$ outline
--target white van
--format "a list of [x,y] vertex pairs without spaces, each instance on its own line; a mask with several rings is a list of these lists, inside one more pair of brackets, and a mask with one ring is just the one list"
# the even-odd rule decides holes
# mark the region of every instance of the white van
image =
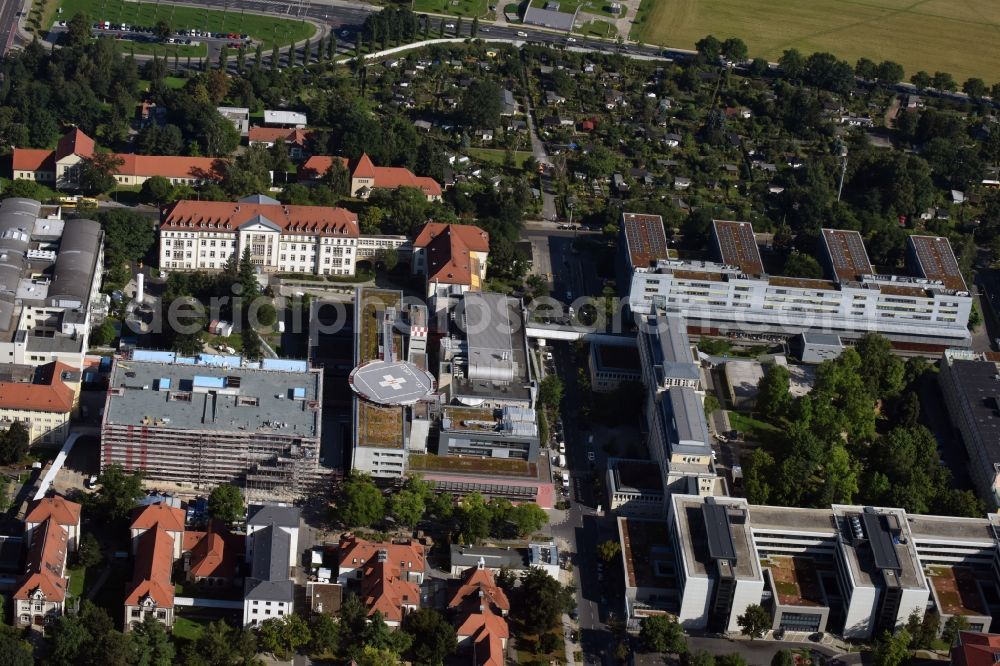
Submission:
[[566,450],[565,447],[565,443],[564,441],[560,441],[558,447],[559,453],[564,454]]
[[565,468],[566,466],[566,457],[563,453],[558,456],[557,464],[559,468],[560,467]]
[[570,484],[570,475],[568,471],[562,471],[562,484],[564,489],[568,489]]

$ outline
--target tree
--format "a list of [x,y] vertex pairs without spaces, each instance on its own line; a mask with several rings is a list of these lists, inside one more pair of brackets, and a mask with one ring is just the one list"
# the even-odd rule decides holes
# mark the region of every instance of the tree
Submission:
[[415,527],[418,522],[425,512],[425,506],[424,499],[420,494],[408,489],[403,489],[390,498],[389,503],[389,514],[399,523],[410,528]]
[[905,628],[893,633],[886,631],[880,636],[876,644],[873,657],[874,666],[898,666],[908,659],[911,635]]
[[242,332],[242,353],[245,358],[249,360],[257,360],[261,358],[262,354],[262,346],[260,336],[253,328],[247,327]]
[[128,209],[112,209],[99,212],[96,216],[96,220],[101,226],[104,233],[105,255],[105,264],[110,268],[126,262],[136,262],[144,257],[156,240],[153,219]]
[[891,345],[888,339],[877,334],[867,333],[858,342],[855,347],[861,359],[862,366],[865,370],[865,383],[872,396],[878,398],[892,398],[899,394],[904,386],[904,365],[901,359],[891,352]]
[[920,70],[910,77],[910,82],[919,89],[924,89],[930,87],[932,80],[930,74],[924,70]]
[[78,47],[87,44],[91,38],[91,22],[89,16],[83,12],[77,12],[70,20],[67,24],[67,44],[71,47]]
[[958,87],[951,74],[946,72],[936,71],[931,78],[931,85],[935,88],[944,91],[953,91]]
[[512,508],[509,514],[508,519],[514,526],[518,536],[522,537],[526,537],[540,530],[544,525],[548,523],[548,516],[542,508],[535,504],[531,503],[522,503]]
[[340,646],[341,627],[330,615],[319,613],[312,616],[309,620],[309,625],[312,639],[309,645],[310,653],[314,655],[333,655],[337,653]]
[[458,117],[463,125],[474,128],[493,129],[500,125],[501,113],[503,109],[502,92],[498,84],[490,79],[478,78],[471,83],[462,96],[458,109]]
[[878,67],[875,62],[867,58],[862,57],[856,62],[854,70],[857,77],[867,81],[874,80],[877,76],[877,71]]
[[748,50],[746,45],[743,40],[735,37],[731,37],[723,41],[721,45],[721,52],[729,60],[738,63],[747,60],[748,54]]
[[741,630],[741,633],[751,638],[751,640],[762,637],[772,626],[772,619],[769,613],[761,606],[757,604],[752,604],[747,606],[743,614],[737,617],[737,623]]
[[782,272],[784,276],[812,279],[820,279],[823,275],[823,270],[816,258],[808,254],[797,252],[792,252],[786,259]]
[[0,666],[32,666],[34,662],[31,645],[20,637],[16,631],[11,628],[0,625]]
[[551,631],[559,622],[562,615],[575,606],[574,592],[563,585],[540,569],[532,568],[521,578],[521,586],[515,591],[518,603],[512,605],[512,613],[525,627],[531,627],[532,631],[539,634]]
[[222,484],[213,489],[208,500],[208,509],[210,516],[226,523],[231,524],[243,518],[245,514],[244,505],[244,499],[241,491],[237,486],[230,484]]
[[174,188],[168,179],[161,176],[153,176],[145,181],[141,186],[140,195],[143,201],[162,205],[170,201],[174,198]]
[[795,662],[792,654],[790,650],[779,650],[774,656],[771,661],[771,666],[794,666]]
[[334,159],[324,176],[324,180],[336,196],[341,197],[345,197],[350,194],[351,184],[350,174],[344,162],[339,159]]
[[87,531],[80,539],[77,555],[77,560],[79,564],[85,568],[94,567],[102,561],[103,556],[100,544],[92,532]]
[[53,666],[75,666],[81,662],[86,653],[85,651],[93,639],[90,633],[84,626],[79,617],[65,615],[58,618],[46,632],[49,646],[49,653],[46,661]]
[[470,34],[472,38],[476,38],[478,36],[479,28],[479,21],[478,16],[474,16],[471,25]]
[[481,494],[473,492],[462,498],[457,507],[456,516],[459,528],[459,537],[466,543],[473,544],[487,537],[490,533],[492,514]]
[[770,70],[770,65],[767,59],[759,57],[755,57],[751,62],[748,69],[751,76],[755,78],[763,78]]
[[268,191],[271,185],[271,168],[272,158],[267,148],[261,145],[256,145],[249,148],[243,153],[232,160],[223,163],[223,170],[222,186],[232,197],[240,197]]
[[199,638],[185,650],[184,661],[188,666],[234,666],[238,664],[249,666],[256,663],[257,645],[256,637],[251,631],[243,629],[234,629],[223,620],[218,620],[205,626]]
[[403,630],[413,638],[407,656],[413,663],[429,666],[438,666],[444,663],[446,659],[457,650],[457,639],[455,630],[449,622],[438,612],[430,608],[421,608],[416,611],[406,615],[403,624]]
[[171,26],[167,20],[161,19],[154,24],[153,33],[160,41],[166,41],[171,36],[172,32]]
[[966,80],[962,86],[962,91],[971,98],[978,99],[986,96],[988,89],[986,83],[980,78],[973,77]]
[[91,156],[81,160],[79,167],[79,182],[81,189],[90,194],[98,194],[108,192],[116,186],[116,180],[115,176],[120,166],[125,162],[122,158],[110,153],[96,153]]
[[17,463],[27,455],[30,444],[30,434],[22,421],[12,421],[6,431],[0,431],[0,464],[7,465]]
[[891,60],[886,60],[879,63],[876,75],[880,84],[890,86],[897,84],[904,78],[904,71],[903,66]]
[[706,60],[714,63],[719,57],[722,52],[722,44],[714,35],[709,35],[696,42],[696,51]]
[[621,552],[621,548],[620,543],[616,540],[609,539],[603,542],[598,545],[598,555],[604,563],[608,564],[618,557]]
[[805,60],[801,53],[795,49],[789,49],[784,51],[778,62],[783,75],[787,78],[793,80],[800,80],[805,70]]
[[644,616],[641,621],[639,638],[647,651],[660,653],[684,654],[687,650],[682,628],[674,618],[663,615]]
[[717,666],[747,666],[747,663],[744,657],[737,653],[731,653],[731,654],[716,656],[715,662]]
[[134,627],[128,636],[131,640],[137,658],[133,663],[145,666],[171,666],[174,662],[175,651],[173,643],[163,624],[154,618],[151,614],[147,614],[143,622]]
[[99,487],[96,493],[89,496],[95,507],[110,521],[118,521],[126,518],[136,505],[136,501],[143,495],[142,484],[142,472],[127,473],[121,465],[113,464],[105,467],[98,478]]
[[561,379],[555,374],[549,374],[540,383],[538,396],[539,400],[547,409],[558,410],[562,400],[563,394],[563,384]]
[[714,656],[706,651],[698,651],[692,655],[688,661],[688,666],[715,666],[716,660]]
[[337,504],[337,515],[340,521],[349,527],[368,527],[377,523],[385,516],[385,500],[381,493],[368,475],[354,473],[343,484]]
[[790,408],[792,400],[790,389],[790,373],[786,367],[776,363],[768,366],[763,376],[758,383],[758,391],[755,404],[756,410],[763,418],[773,422],[785,416]]
[[308,644],[311,639],[309,625],[298,615],[293,613],[280,618],[268,618],[261,623],[257,633],[261,648],[273,654],[280,659],[286,659],[300,647]]
[[968,630],[969,625],[967,619],[961,615],[952,615],[945,623],[941,637],[944,642],[950,646],[954,645],[958,637],[960,632]]
[[397,654],[388,649],[369,646],[365,646],[355,660],[358,666],[397,666],[401,663]]

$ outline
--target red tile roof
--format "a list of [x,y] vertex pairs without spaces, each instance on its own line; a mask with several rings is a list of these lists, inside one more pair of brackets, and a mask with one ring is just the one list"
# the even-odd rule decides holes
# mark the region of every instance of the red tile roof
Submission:
[[509,639],[509,627],[507,621],[501,616],[486,608],[481,612],[477,612],[466,615],[456,630],[457,635],[461,637],[470,636],[477,636],[485,631],[500,639]]
[[35,524],[40,523],[52,517],[59,526],[77,526],[80,521],[81,505],[70,501],[60,496],[55,496],[34,501],[29,506],[24,522]]
[[456,590],[448,604],[448,608],[457,608],[469,604],[478,608],[484,600],[489,602],[490,606],[502,613],[510,610],[510,603],[504,591],[497,586],[493,573],[487,568],[471,567],[462,574],[461,584]]
[[357,215],[343,208],[316,206],[215,202],[183,200],[175,203],[167,210],[160,228],[167,231],[201,229],[210,229],[235,233],[237,228],[259,215],[280,227],[283,234],[324,235],[345,236],[355,238],[360,235]]
[[426,248],[428,280],[441,283],[471,285],[473,272],[478,273],[478,262],[471,257],[471,252],[487,253],[489,249],[489,235],[478,227],[470,225],[454,225],[430,222],[423,227],[414,242],[414,248]]
[[477,666],[504,666],[505,660],[504,656],[503,637],[483,626],[474,638],[475,661]]
[[162,502],[158,502],[147,506],[138,508],[133,511],[133,518],[130,529],[141,529],[148,530],[159,526],[162,530],[184,532],[185,512],[181,509],[172,507]]
[[14,599],[26,600],[36,588],[40,588],[48,601],[64,601],[68,583],[63,576],[67,553],[68,531],[50,519],[46,519],[34,532],[31,545],[26,562],[25,572],[14,594]]
[[963,631],[959,633],[959,644],[953,647],[951,651],[951,663],[957,666],[993,666],[1000,662],[1000,634],[994,634]]
[[117,158],[121,159],[122,163],[116,171],[117,175],[140,177],[161,176],[165,178],[176,178],[208,180],[221,180],[220,166],[222,161],[218,158],[175,156],[157,156],[130,154],[116,154]]
[[95,141],[76,127],[68,132],[60,139],[54,152],[55,160],[57,161],[69,155],[76,155],[82,157],[90,157],[94,154],[95,148]]
[[441,196],[441,187],[433,178],[419,177],[408,169],[400,167],[375,167],[368,155],[364,153],[356,164],[351,178],[362,178],[374,180],[372,187],[376,189],[395,189],[401,187],[412,187],[420,189],[427,196]]
[[12,158],[12,169],[15,171],[31,171],[33,172],[42,171],[55,172],[55,166],[54,151],[41,149],[14,148]]
[[47,412],[66,413],[72,410],[75,397],[73,389],[66,385],[62,378],[64,372],[73,372],[71,366],[55,361],[39,367],[32,383],[16,382],[0,382],[0,408]]
[[304,146],[312,134],[311,130],[299,128],[279,128],[254,126],[249,128],[248,138],[251,143],[259,142],[270,143],[274,143],[281,141],[301,146]]
[[406,575],[412,572],[424,573],[425,567],[425,553],[422,545],[414,541],[402,543],[368,542],[349,534],[341,537],[339,552],[339,565],[341,569],[362,569],[361,596],[371,616],[378,610],[387,621],[402,622],[403,606],[418,606],[420,602],[420,590],[417,584],[407,580]]
[[345,169],[349,168],[348,160],[343,157],[339,157],[321,155],[309,157],[304,163],[299,172],[299,176],[300,180],[317,179],[321,178],[328,172],[334,161],[340,161],[343,165]]
[[148,594],[156,603],[158,608],[172,608],[174,603],[174,589],[171,579],[173,560],[173,539],[165,530],[157,528],[146,531],[139,537],[140,541],[136,557],[133,578],[126,595],[125,606],[139,605],[141,599]]
[[237,565],[237,554],[242,551],[242,539],[225,531],[220,531],[214,524],[210,524],[208,532],[184,532],[184,551],[191,553],[190,566],[191,574],[199,578],[211,577],[228,579],[234,576]]

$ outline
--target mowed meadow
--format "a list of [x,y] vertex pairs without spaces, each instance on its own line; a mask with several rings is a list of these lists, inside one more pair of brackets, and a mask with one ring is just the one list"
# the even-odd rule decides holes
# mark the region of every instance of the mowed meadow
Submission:
[[679,48],[692,48],[697,40],[709,34],[720,38],[739,37],[747,43],[751,56],[763,56],[774,62],[785,49],[796,48],[805,55],[818,51],[826,51],[851,62],[862,56],[877,61],[892,60],[904,65],[907,78],[918,70],[950,72],[958,82],[973,76],[983,78],[988,84],[1000,81],[1000,0],[796,0],[642,0],[653,5],[641,13],[645,18],[634,34],[643,42]]

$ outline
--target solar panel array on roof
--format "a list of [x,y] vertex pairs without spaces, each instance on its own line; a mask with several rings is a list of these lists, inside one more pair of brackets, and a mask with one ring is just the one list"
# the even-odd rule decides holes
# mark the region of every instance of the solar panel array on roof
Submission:
[[949,242],[946,238],[930,236],[910,236],[909,241],[916,258],[919,272],[926,278],[932,280],[940,280],[947,288],[963,291],[967,290],[966,285],[956,258]]
[[726,264],[740,267],[741,272],[751,275],[759,275],[765,273],[751,223],[745,222],[714,220],[713,224],[714,234],[718,248],[721,261]]
[[625,234],[628,251],[633,267],[648,267],[656,260],[668,257],[667,242],[662,217],[658,215],[623,213],[623,227]]
[[861,235],[857,231],[823,229],[824,244],[837,279],[853,280],[862,275],[873,274],[873,270],[866,252]]
[[736,557],[736,552],[730,528],[729,516],[726,507],[713,501],[708,501],[701,506],[706,529],[710,557],[714,560],[724,560],[735,563]]
[[861,516],[873,555],[876,567],[881,570],[889,569],[899,571],[902,567],[896,552],[893,538],[889,533],[888,528],[885,524],[883,516],[865,511]]

